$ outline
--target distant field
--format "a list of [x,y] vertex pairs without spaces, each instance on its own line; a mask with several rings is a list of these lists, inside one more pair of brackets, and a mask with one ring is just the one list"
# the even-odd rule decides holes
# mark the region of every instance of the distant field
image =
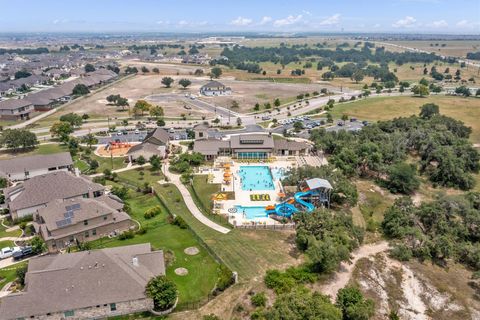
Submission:
[[435,103],[439,105],[441,113],[462,121],[467,125],[472,127],[473,131],[470,139],[474,143],[480,143],[480,98],[467,98],[443,96],[432,96],[421,98],[406,96],[401,97],[376,97],[350,103],[338,104],[332,109],[331,113],[335,118],[339,118],[344,114],[364,120],[375,121],[392,119],[396,117],[418,114],[420,106],[426,103]]
[[[410,40],[412,41],[387,41],[390,43],[402,46],[415,48],[432,52],[442,55],[454,56],[461,57],[465,57],[468,52],[480,51],[480,40],[458,40],[444,41],[440,40],[416,41]],[[442,48],[442,44],[445,45]]]

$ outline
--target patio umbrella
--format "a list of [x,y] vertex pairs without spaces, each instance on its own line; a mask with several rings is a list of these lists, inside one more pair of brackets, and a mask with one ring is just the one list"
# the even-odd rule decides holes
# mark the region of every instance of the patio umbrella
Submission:
[[281,199],[282,198],[286,196],[286,194],[282,192],[279,192],[278,195]]
[[225,172],[224,175],[224,177],[229,177],[232,175],[228,172]]

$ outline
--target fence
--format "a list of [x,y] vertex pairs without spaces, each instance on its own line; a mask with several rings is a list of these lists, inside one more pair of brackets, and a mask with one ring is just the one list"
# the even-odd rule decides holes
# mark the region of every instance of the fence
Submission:
[[286,224],[275,224],[271,225],[265,224],[255,224],[239,225],[234,227],[237,229],[241,229],[260,230],[279,230],[277,231],[286,230],[291,230],[295,229],[295,224],[293,223],[288,223]]

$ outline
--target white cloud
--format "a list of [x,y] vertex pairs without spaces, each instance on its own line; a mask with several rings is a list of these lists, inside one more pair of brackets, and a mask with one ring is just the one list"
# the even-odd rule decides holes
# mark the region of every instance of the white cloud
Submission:
[[69,23],[68,22],[70,21],[67,19],[56,19],[51,22],[56,25],[57,24]]
[[464,29],[473,28],[477,28],[479,25],[480,27],[480,22],[472,22],[468,20],[464,19],[459,21],[456,24],[457,27]]
[[373,28],[380,28],[381,26],[382,25],[378,23],[374,25],[373,24]]
[[281,27],[291,25],[299,22],[303,19],[303,15],[300,14],[296,16],[292,15],[290,15],[287,17],[283,19],[279,19],[274,21],[274,26],[277,27]]
[[178,23],[179,26],[185,26],[189,25],[189,22],[185,20],[180,20]]
[[231,25],[240,26],[247,26],[251,24],[252,24],[253,20],[248,18],[244,18],[240,16],[238,18],[231,21],[230,23]]
[[335,25],[339,23],[340,19],[340,14],[335,14],[331,16],[324,19],[325,20],[320,21],[319,25],[325,26],[326,25]]
[[259,24],[262,25],[264,25],[272,21],[272,18],[268,16],[264,16],[261,20]]
[[444,20],[437,20],[439,21],[434,21],[429,25],[432,27],[437,28],[441,28],[448,27],[448,23]]
[[160,20],[156,22],[157,24],[162,25],[169,25],[170,23],[171,22],[167,20],[167,21]]
[[417,20],[413,17],[411,16],[407,16],[403,19],[401,19],[392,24],[393,27],[398,28],[406,28],[413,27],[415,24]]

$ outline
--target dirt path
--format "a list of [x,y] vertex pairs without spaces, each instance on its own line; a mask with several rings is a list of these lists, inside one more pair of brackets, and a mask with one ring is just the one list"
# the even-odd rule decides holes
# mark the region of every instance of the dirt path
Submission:
[[343,262],[340,267],[340,270],[336,273],[331,281],[321,286],[321,292],[334,298],[336,297],[338,290],[346,286],[350,279],[356,263],[360,259],[365,258],[385,251],[390,247],[386,241],[376,243],[362,246],[353,252],[352,255],[351,263],[347,263]]

